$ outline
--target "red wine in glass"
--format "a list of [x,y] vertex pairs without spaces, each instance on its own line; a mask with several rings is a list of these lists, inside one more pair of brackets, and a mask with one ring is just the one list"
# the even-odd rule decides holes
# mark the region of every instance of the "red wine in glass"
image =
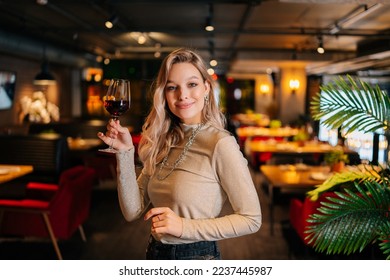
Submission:
[[125,113],[130,107],[130,101],[126,100],[105,100],[104,102],[104,106],[105,108],[110,114],[113,118],[113,119],[117,119],[117,118]]
[[[107,92],[104,98],[104,106],[107,112],[109,112],[112,118],[116,120],[121,116],[127,111],[129,110],[130,106],[130,81],[122,79],[111,79]],[[99,151],[106,152],[115,153],[116,151],[112,147],[114,140],[113,138],[109,148],[99,150]]]

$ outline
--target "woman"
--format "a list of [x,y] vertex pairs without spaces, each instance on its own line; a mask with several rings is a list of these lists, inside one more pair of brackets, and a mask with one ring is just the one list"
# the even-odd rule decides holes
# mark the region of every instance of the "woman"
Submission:
[[[120,125],[119,121],[109,121],[106,134],[98,133],[99,138],[117,149],[118,190],[120,207],[126,220],[131,221],[141,216],[145,210],[144,220],[151,220],[151,235],[146,254],[146,259],[220,259],[220,253],[216,241],[257,232],[261,224],[261,213],[259,201],[247,164],[234,137],[224,129],[225,121],[223,115],[219,110],[214,93],[214,83],[199,55],[189,49],[178,49],[167,56],[161,66],[155,85],[153,106],[143,126],[142,139],[139,145],[139,155],[144,167],[137,181],[134,164],[134,148],[129,131]],[[221,217],[219,215],[227,198],[235,213]]]

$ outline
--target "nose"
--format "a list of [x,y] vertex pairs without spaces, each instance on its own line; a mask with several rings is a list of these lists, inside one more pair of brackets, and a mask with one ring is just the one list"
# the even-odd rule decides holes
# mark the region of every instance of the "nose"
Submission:
[[181,88],[178,88],[178,99],[181,100],[188,99],[189,91],[187,89],[183,88],[179,87]]

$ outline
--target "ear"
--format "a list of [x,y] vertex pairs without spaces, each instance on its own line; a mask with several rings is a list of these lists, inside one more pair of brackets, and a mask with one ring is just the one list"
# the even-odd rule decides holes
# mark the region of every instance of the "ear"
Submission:
[[209,94],[210,92],[210,83],[207,81],[204,82],[205,86],[205,96]]

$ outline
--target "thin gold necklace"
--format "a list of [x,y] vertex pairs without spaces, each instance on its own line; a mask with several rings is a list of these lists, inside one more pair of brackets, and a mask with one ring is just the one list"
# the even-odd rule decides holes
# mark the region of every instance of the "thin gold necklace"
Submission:
[[161,164],[160,165],[159,170],[157,174],[157,179],[161,181],[166,179],[183,161],[190,147],[191,147],[195,140],[196,135],[200,132],[201,128],[205,125],[202,123],[200,123],[195,130],[194,128],[191,135],[189,138],[187,143],[186,143],[182,152],[176,160],[173,165],[173,166],[165,176],[161,176],[161,173],[164,166],[168,166],[167,163],[169,153],[165,156]]

